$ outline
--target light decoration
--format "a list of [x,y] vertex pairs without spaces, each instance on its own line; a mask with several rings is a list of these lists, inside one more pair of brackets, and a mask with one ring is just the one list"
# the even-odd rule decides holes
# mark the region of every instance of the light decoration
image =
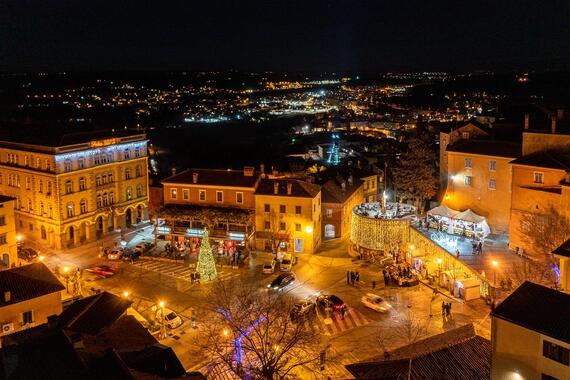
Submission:
[[207,229],[205,229],[203,237],[201,243],[197,266],[197,270],[200,275],[200,278],[207,281],[213,280],[217,278],[217,271],[215,266],[215,262],[211,246],[209,240],[209,234]]
[[56,163],[69,159],[74,159],[81,158],[98,155],[104,153],[112,153],[124,151],[126,149],[133,149],[140,148],[141,152],[145,152],[141,157],[135,157],[132,154],[132,158],[139,158],[146,157],[146,151],[146,147],[147,141],[142,141],[138,142],[118,144],[110,146],[100,148],[90,149],[60,154],[56,154],[55,157]]
[[440,232],[439,231],[431,234],[431,240],[443,247],[449,250],[455,250],[457,247],[458,241],[458,237]]

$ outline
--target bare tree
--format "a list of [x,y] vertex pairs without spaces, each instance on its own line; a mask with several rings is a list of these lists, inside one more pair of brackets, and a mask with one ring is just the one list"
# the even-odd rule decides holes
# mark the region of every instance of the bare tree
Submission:
[[539,261],[525,260],[523,261],[513,263],[507,271],[507,276],[508,290],[512,290],[516,288],[526,281],[530,281],[550,287],[558,285],[558,279],[556,274],[557,270],[557,264],[552,260],[545,261],[541,260]]
[[318,331],[314,330],[309,323],[293,323],[289,315],[293,305],[292,299],[285,295],[261,291],[246,283],[234,284],[217,282],[208,297],[211,315],[204,324],[205,333],[200,348],[222,363],[233,373],[241,378],[252,378],[275,379],[294,378],[301,366],[306,370],[316,370],[316,363],[319,358],[320,337]]
[[521,235],[521,239],[525,245],[532,247],[531,255],[543,258],[549,258],[552,251],[566,241],[570,236],[570,222],[567,217],[561,214],[555,207],[551,206],[543,213],[525,213],[521,218],[519,228]]
[[386,356],[390,350],[402,346],[408,345],[416,342],[427,336],[428,329],[427,331],[429,321],[418,317],[414,313],[409,307],[406,312],[402,313],[402,316],[395,325],[379,329],[376,339]]

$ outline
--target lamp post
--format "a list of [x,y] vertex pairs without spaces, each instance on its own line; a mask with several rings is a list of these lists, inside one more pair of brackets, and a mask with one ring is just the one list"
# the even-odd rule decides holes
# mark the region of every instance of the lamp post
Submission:
[[496,260],[493,260],[492,263],[493,269],[494,267],[493,278],[493,302],[497,301],[496,300],[496,278],[498,263]]
[[163,301],[159,301],[158,305],[156,305],[155,317],[155,321],[157,320],[157,316],[159,312],[160,313],[160,317],[159,321],[160,325],[160,329],[159,338],[163,340],[166,336],[165,324],[164,315],[165,302]]

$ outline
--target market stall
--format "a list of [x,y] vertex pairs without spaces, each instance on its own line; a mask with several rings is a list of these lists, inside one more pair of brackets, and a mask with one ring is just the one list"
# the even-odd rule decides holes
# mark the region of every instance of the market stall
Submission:
[[470,209],[465,210],[465,211],[458,213],[453,217],[454,224],[453,234],[465,236],[471,238],[475,236],[479,239],[483,239],[490,233],[490,229],[486,221],[486,218],[476,214]]
[[443,204],[438,206],[427,212],[427,216],[428,222],[429,227],[442,231],[447,232],[452,234],[454,229],[454,222],[453,218],[460,212],[450,208]]

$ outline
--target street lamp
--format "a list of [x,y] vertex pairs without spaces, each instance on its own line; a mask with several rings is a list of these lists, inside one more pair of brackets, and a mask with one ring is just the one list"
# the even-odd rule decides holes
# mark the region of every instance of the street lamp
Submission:
[[43,255],[39,255],[41,256],[38,256],[38,260],[41,262],[43,262],[45,258]]
[[123,297],[127,299],[128,299],[129,295],[129,291],[124,291],[123,293]]
[[309,225],[310,226],[306,226],[305,231],[307,234],[311,234],[313,231],[313,227]]
[[160,317],[159,321],[160,325],[160,331],[159,335],[160,339],[164,339],[166,336],[165,324],[164,315],[165,302],[163,301],[159,301],[158,306],[155,313],[155,322],[157,318],[157,315],[160,311]]
[[495,259],[491,263],[494,269],[493,276],[493,301],[496,301],[496,278],[498,263]]

